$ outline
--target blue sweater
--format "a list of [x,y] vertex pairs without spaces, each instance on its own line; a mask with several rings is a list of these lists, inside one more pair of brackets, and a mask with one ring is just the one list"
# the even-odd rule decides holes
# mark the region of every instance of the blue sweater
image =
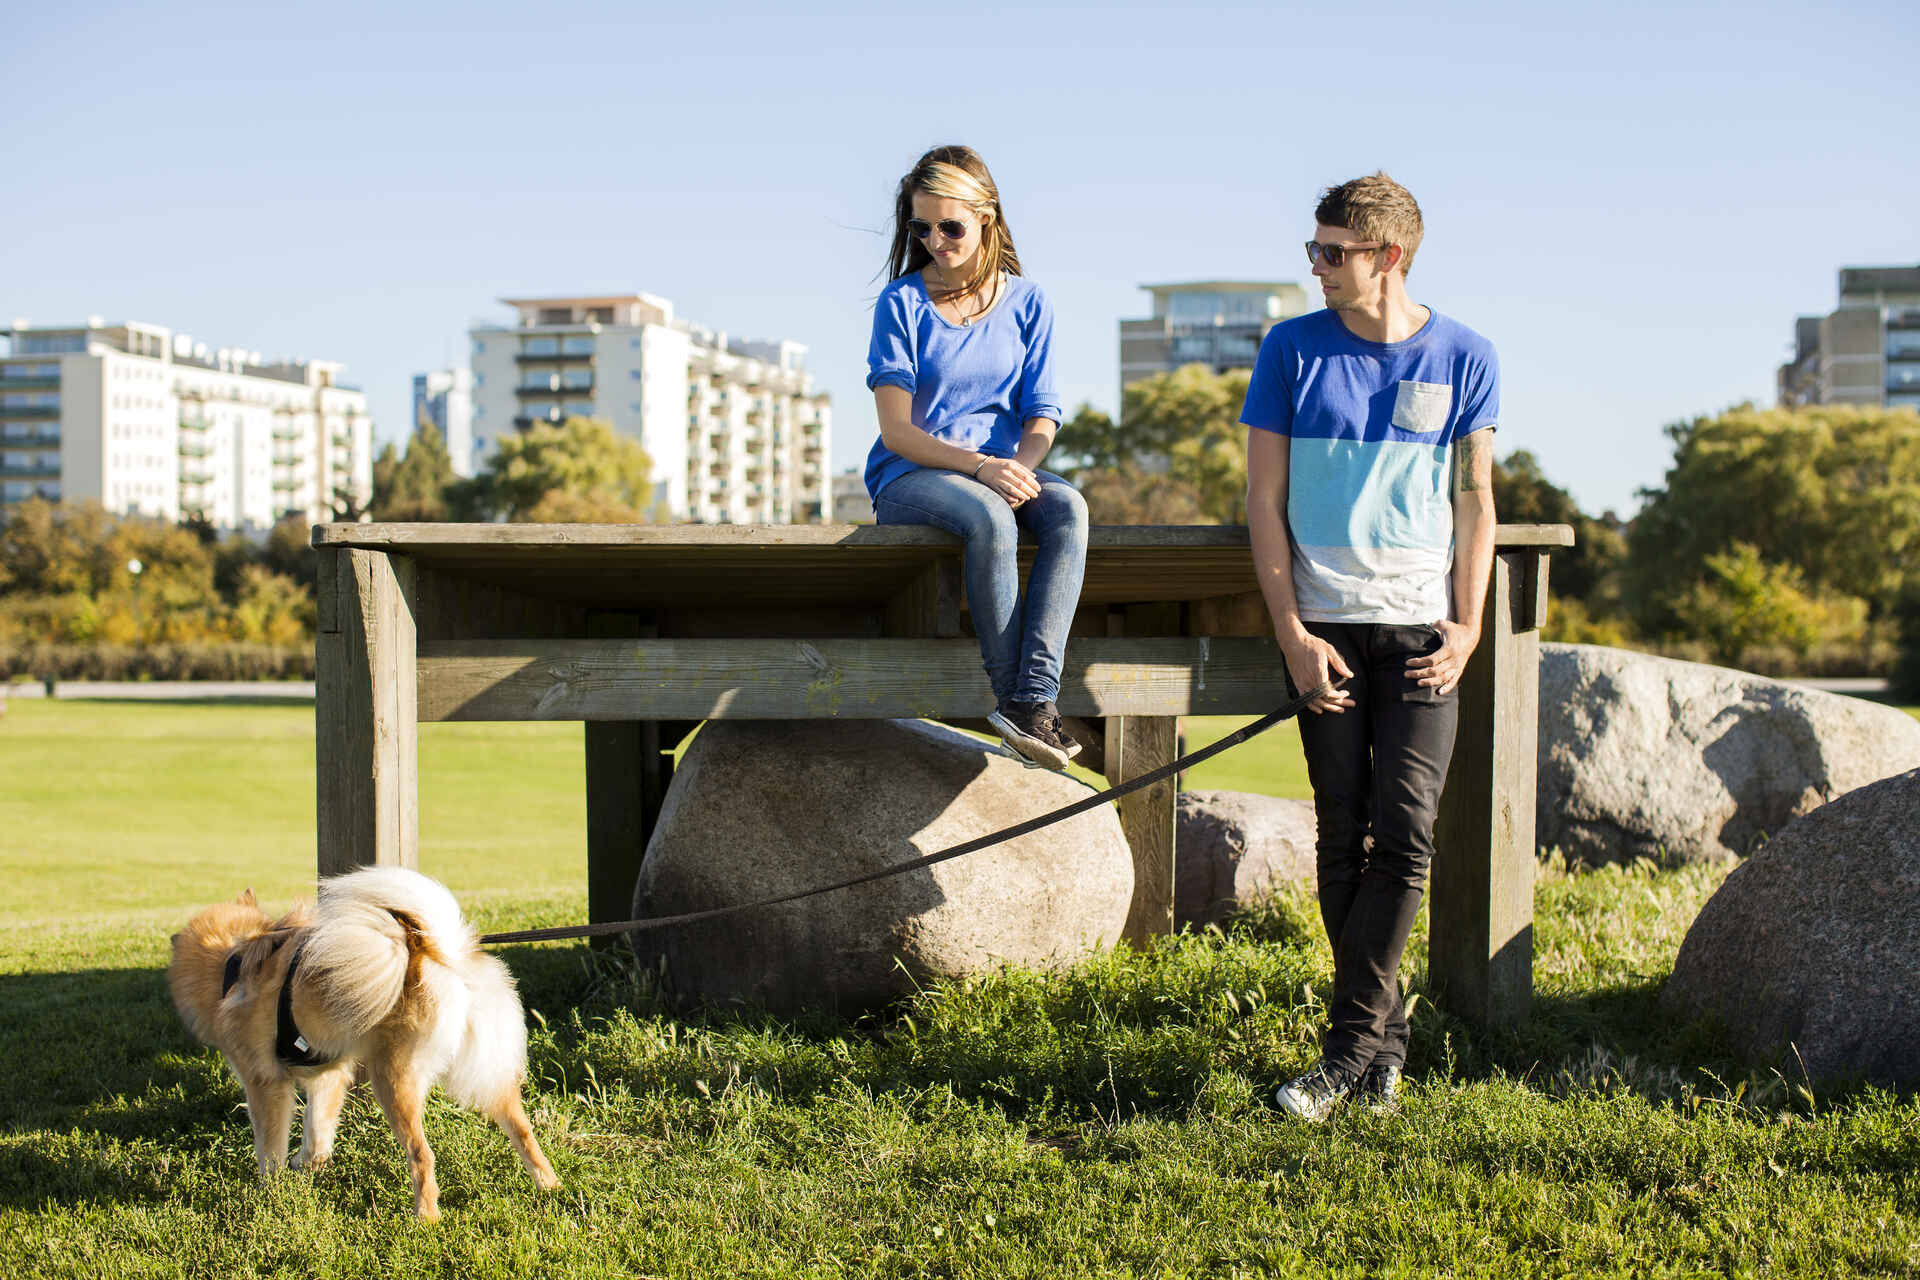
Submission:
[[[937,314],[918,271],[891,281],[875,303],[867,387],[898,386],[913,394],[912,421],[940,441],[996,457],[1013,457],[1027,421],[1036,418],[1063,420],[1051,354],[1053,308],[1040,288],[1021,276],[1003,276],[1002,297],[986,316],[963,328]],[[864,473],[869,494],[876,498],[891,480],[919,466],[875,442]]]

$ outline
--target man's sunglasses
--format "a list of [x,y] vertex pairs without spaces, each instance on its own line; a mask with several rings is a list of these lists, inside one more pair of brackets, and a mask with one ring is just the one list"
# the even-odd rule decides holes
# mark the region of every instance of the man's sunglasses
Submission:
[[1337,268],[1345,264],[1347,252],[1387,248],[1387,242],[1369,242],[1350,244],[1340,244],[1320,242],[1310,240],[1304,244],[1310,265],[1323,260],[1331,267]]
[[955,241],[964,239],[970,228],[970,223],[956,219],[946,219],[931,223],[927,221],[915,218],[907,221],[906,226],[910,235],[919,240],[926,240],[936,227],[944,238]]

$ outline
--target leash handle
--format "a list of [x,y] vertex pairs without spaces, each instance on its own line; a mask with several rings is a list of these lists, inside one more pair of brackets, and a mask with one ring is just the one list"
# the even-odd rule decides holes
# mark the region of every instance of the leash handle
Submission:
[[483,946],[595,937],[678,926],[802,900],[931,866],[990,847],[1044,828],[1161,781],[1186,768],[1220,754],[1301,713],[1311,702],[1345,682],[1331,679],[1216,742],[1127,781],[1098,792],[1043,815],[921,857],[825,885],[786,894],[692,912],[617,922],[552,927],[482,935],[478,940]]

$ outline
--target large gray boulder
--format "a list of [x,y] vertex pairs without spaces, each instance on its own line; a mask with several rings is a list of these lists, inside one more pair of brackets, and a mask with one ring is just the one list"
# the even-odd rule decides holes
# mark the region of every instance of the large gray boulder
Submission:
[[1788,1061],[1818,1079],[1857,1075],[1894,1088],[1920,1084],[1920,769],[1855,790],[1791,824],[1728,876],[1689,929],[1662,997],[1671,1011],[1685,1017],[1712,1016],[1725,1025],[1740,1053],[1770,1059],[1792,1046]]
[[1315,875],[1316,818],[1311,802],[1224,790],[1195,790],[1178,794],[1174,913],[1176,926],[1215,924],[1287,884],[1303,880],[1311,882]]
[[1674,864],[1745,856],[1794,819],[1854,789],[1920,765],[1920,722],[1895,709],[1725,669],[1588,645],[1546,644],[1541,653],[1536,836],[1540,845],[1588,862],[1629,861],[1641,855]]
[[[677,914],[795,891],[911,860],[1082,799],[1090,790],[1072,777],[1024,768],[958,731],[919,721],[708,722],[675,771],[636,886],[635,917]],[[808,1007],[860,1010],[910,992],[917,982],[982,973],[1001,965],[1046,966],[1070,962],[1118,939],[1126,921],[1133,888],[1133,860],[1114,808],[1106,804],[1054,826],[939,865],[802,901],[695,925],[631,934],[643,961],[664,964],[668,989],[688,1000],[749,1003],[782,1012]]]

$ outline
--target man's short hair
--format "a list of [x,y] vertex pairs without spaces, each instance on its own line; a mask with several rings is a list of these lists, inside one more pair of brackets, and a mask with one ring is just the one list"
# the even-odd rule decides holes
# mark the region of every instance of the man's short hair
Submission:
[[1357,233],[1361,240],[1400,245],[1404,251],[1398,267],[1406,275],[1424,234],[1421,212],[1412,194],[1381,170],[1371,175],[1357,178],[1324,190],[1314,215],[1320,225],[1345,227]]

